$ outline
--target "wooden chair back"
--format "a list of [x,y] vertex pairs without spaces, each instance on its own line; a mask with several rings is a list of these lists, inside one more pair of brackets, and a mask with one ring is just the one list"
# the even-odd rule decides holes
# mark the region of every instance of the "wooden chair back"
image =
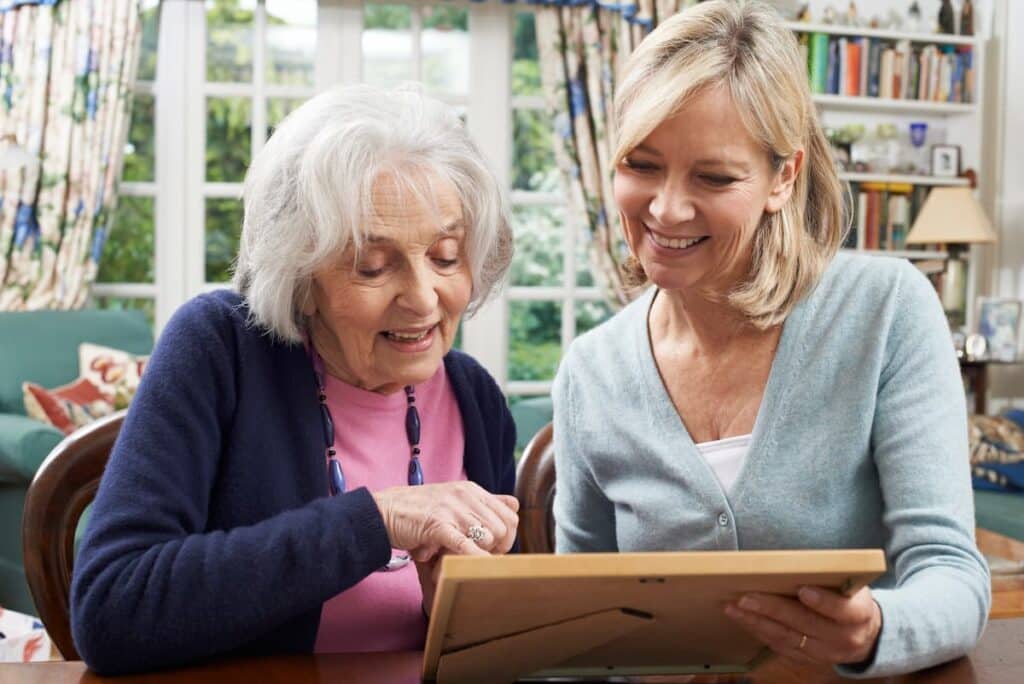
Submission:
[[79,660],[70,630],[69,599],[74,557],[75,532],[82,512],[95,496],[102,475],[124,418],[125,411],[120,411],[75,431],[54,448],[37,472],[27,491],[22,521],[22,539],[25,574],[39,616],[57,648],[66,660]]
[[550,422],[538,432],[527,445],[518,464],[515,494],[520,503],[519,544],[521,553],[554,553],[555,546],[553,504],[555,489],[555,471],[553,441],[553,427]]

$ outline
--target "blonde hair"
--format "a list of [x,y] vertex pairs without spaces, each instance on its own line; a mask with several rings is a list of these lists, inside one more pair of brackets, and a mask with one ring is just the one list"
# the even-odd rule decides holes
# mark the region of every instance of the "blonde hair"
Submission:
[[[717,0],[701,3],[666,20],[643,40],[629,59],[615,101],[618,142],[612,161],[615,166],[667,119],[671,118],[691,99],[708,88],[726,87],[749,134],[765,148],[774,171],[800,149],[804,150],[803,166],[794,182],[792,195],[780,211],[765,214],[755,233],[750,277],[729,294],[729,303],[747,316],[762,329],[783,322],[798,301],[815,286],[845,237],[843,191],[809,91],[806,68],[793,33],[785,27],[775,10],[760,2],[745,0]],[[632,258],[625,269],[634,283],[647,281],[638,261]]]

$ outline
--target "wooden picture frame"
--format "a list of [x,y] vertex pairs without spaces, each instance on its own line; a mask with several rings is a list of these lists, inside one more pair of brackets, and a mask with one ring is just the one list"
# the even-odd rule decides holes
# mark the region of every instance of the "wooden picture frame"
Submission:
[[512,555],[497,557],[445,556],[431,612],[423,665],[423,679],[440,682],[513,681],[524,676],[626,676],[749,671],[771,653],[723,613],[724,604],[751,591],[793,596],[802,585],[826,586],[850,595],[886,571],[885,557],[881,549],[849,550],[751,551]]

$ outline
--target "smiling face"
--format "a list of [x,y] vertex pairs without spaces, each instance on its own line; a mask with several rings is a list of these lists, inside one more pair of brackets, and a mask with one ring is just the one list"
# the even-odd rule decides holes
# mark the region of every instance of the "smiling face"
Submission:
[[311,292],[302,310],[308,318],[313,342],[331,375],[361,388],[387,393],[428,380],[438,369],[453,342],[461,316],[471,299],[472,275],[465,254],[466,230],[462,209],[454,188],[449,181],[433,178],[434,201],[423,205],[412,193],[400,193],[393,179],[383,175],[374,185],[373,198],[375,214],[360,251],[350,245],[338,259],[315,272]]
[[781,170],[773,170],[767,153],[747,131],[727,90],[719,87],[698,93],[673,117],[664,121],[617,165],[613,192],[622,216],[626,241],[653,283],[665,291],[699,288],[724,295],[746,279],[751,268],[753,237],[765,212],[778,212],[789,198],[802,156],[798,154],[783,163]]

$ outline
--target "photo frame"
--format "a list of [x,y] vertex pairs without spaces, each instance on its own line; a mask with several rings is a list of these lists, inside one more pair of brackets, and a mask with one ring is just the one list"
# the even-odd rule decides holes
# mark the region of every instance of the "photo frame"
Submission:
[[1020,333],[1022,310],[1022,300],[1009,298],[983,298],[978,299],[978,334],[982,335],[987,342],[987,356],[989,360],[1007,362],[1017,362],[1020,342]]
[[959,145],[937,144],[931,146],[931,175],[937,177],[957,177],[960,175],[961,153]]

